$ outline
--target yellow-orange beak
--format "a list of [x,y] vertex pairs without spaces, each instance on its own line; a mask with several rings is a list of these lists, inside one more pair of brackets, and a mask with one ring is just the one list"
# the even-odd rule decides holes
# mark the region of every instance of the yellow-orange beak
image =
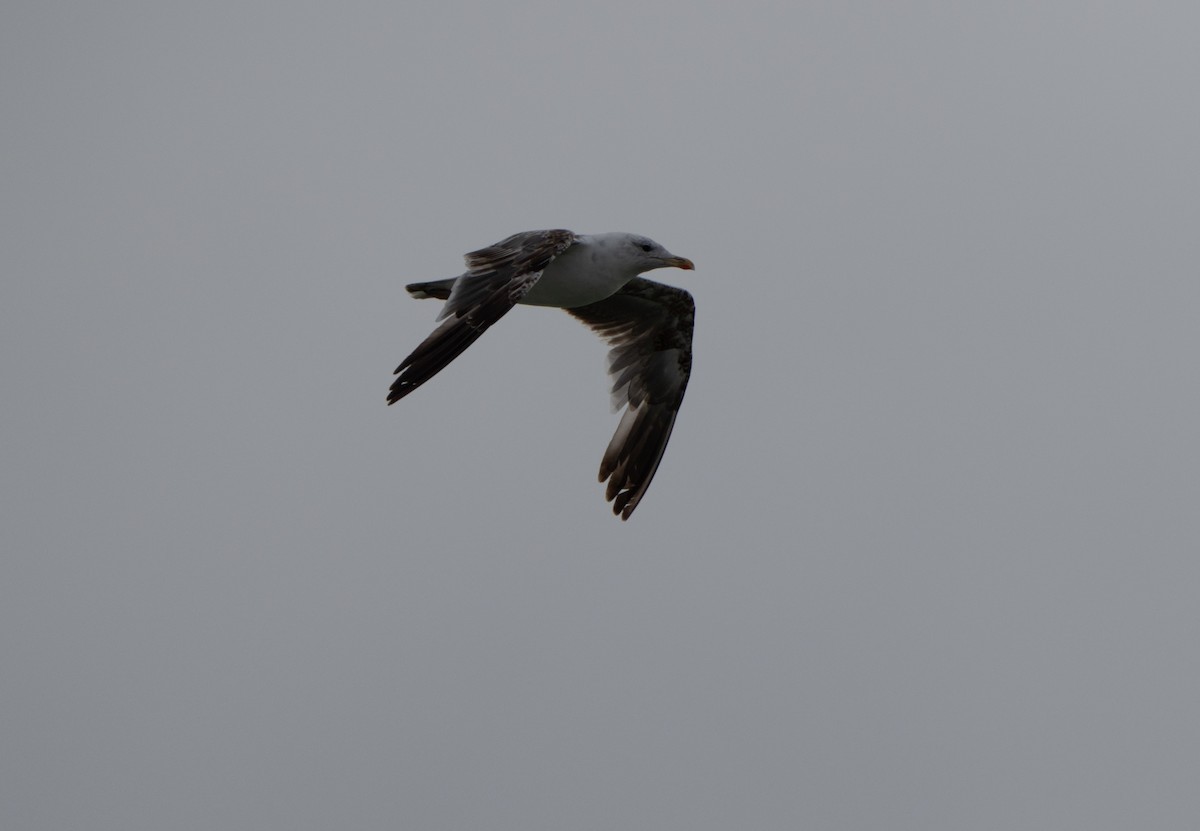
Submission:
[[695,267],[692,261],[686,258],[680,257],[671,257],[664,261],[667,266],[674,267],[685,270],[694,270]]

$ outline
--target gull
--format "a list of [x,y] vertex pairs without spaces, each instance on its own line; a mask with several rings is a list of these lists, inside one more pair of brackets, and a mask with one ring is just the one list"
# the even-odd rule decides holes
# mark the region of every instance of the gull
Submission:
[[616,430],[602,458],[599,473],[614,514],[626,521],[641,501],[661,462],[691,373],[694,301],[687,291],[638,276],[644,272],[665,267],[694,270],[691,260],[674,255],[646,236],[620,232],[587,235],[558,229],[521,232],[465,256],[466,272],[454,278],[409,284],[406,289],[412,297],[446,300],[438,319],[443,322],[397,367],[387,400],[390,406],[426,382],[458,356],[516,304],[564,308],[609,343],[608,372],[612,381],[611,398],[614,411],[625,408]]

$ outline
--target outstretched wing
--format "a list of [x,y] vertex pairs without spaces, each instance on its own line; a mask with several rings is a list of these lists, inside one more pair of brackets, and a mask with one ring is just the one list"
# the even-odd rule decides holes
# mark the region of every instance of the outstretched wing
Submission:
[[550,262],[573,244],[577,236],[568,230],[546,230],[517,233],[496,244],[465,255],[467,271],[455,281],[438,319],[445,321],[417,347],[394,371],[398,376],[389,389],[388,404],[396,402],[434,376],[460,354],[515,305],[537,281]]
[[598,480],[607,482],[606,499],[612,502],[613,512],[626,521],[645,494],[663,457],[690,375],[692,360],[692,339],[694,323],[694,301],[687,291],[638,277],[606,300],[566,310],[604,338],[611,346],[608,359],[614,409],[627,407],[602,459]]

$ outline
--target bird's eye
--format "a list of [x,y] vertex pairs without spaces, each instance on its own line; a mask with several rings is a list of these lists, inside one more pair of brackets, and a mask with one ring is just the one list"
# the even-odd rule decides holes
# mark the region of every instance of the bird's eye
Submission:
[[639,247],[640,247],[643,252],[649,252],[653,250],[653,246],[648,243],[641,243]]

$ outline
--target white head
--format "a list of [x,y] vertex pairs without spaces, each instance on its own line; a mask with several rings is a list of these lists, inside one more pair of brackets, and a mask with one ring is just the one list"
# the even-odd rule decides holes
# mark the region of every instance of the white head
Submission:
[[673,267],[693,271],[694,265],[689,259],[673,255],[662,246],[653,240],[641,235],[622,232],[591,235],[591,242],[604,250],[606,255],[620,261],[634,275],[662,267]]

